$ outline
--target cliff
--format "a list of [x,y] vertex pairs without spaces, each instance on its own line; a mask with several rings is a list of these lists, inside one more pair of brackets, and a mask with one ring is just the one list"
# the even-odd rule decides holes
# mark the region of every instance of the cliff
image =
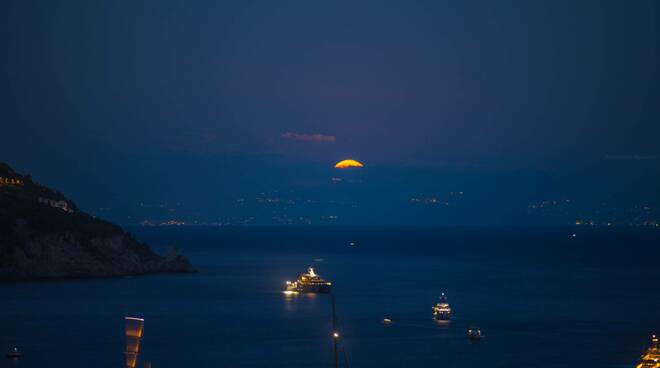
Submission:
[[0,281],[18,281],[25,280],[125,276],[164,272],[195,272],[194,268],[184,256],[173,250],[165,256],[158,255],[146,244],[139,242],[116,225],[93,217],[79,210],[73,202],[60,193],[32,181],[31,177],[14,172],[8,165],[0,163]]

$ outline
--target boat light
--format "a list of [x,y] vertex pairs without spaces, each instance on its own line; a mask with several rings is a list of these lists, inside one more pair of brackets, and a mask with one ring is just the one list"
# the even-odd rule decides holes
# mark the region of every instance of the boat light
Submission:
[[334,332],[333,335],[334,338],[337,339],[339,338],[339,334],[338,332]]

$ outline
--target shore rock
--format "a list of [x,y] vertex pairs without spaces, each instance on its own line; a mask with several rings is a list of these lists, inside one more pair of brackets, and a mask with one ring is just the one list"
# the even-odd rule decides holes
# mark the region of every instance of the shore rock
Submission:
[[0,281],[17,281],[47,279],[103,277],[123,276],[165,272],[170,273],[197,272],[187,259],[176,250],[172,250],[165,256],[158,255],[148,245],[139,242],[116,225],[93,217],[79,210],[72,201],[55,191],[33,182],[30,176],[24,176],[16,173],[7,165],[0,163]]

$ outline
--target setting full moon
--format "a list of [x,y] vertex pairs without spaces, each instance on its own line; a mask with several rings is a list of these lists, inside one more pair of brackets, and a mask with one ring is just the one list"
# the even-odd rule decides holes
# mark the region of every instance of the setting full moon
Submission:
[[352,159],[346,159],[336,163],[334,167],[339,169],[354,168],[361,168],[365,166],[360,162]]

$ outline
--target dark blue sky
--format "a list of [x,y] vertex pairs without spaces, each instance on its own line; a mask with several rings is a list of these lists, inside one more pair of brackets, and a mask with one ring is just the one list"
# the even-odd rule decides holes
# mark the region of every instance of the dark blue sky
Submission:
[[[636,169],[657,174],[660,131],[660,1],[363,1],[262,1],[46,1],[12,0],[3,2],[0,20],[2,97],[0,147],[2,161],[75,192],[75,183],[89,177],[104,178],[130,175],[157,182],[170,163],[202,160],[219,172],[210,174],[228,180],[235,164],[243,172],[254,170],[253,180],[276,160],[278,167],[324,167],[351,156],[377,168],[458,168],[488,172],[530,168],[560,174],[609,172],[612,166],[629,170],[633,160]],[[205,178],[205,170],[180,173]]]

